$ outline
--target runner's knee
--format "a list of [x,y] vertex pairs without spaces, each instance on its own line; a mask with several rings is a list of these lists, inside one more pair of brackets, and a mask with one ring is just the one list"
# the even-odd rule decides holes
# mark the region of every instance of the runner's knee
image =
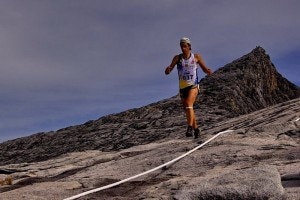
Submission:
[[193,109],[193,106],[186,106],[188,107],[184,107],[187,109]]

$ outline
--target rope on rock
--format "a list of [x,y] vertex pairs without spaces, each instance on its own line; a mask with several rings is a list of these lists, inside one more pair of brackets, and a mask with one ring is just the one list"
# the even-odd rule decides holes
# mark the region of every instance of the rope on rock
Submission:
[[154,168],[144,172],[128,178],[122,180],[118,182],[113,183],[102,187],[87,191],[71,197],[64,199],[65,200],[73,200],[86,195],[93,193],[110,188],[117,186],[123,183],[127,182],[131,180],[139,177],[150,173],[168,166],[169,165],[171,165],[176,162],[190,154],[202,147],[214,139],[222,134],[230,132],[232,132],[235,130],[227,130],[218,133],[203,143],[193,149],[182,155],[166,163]]

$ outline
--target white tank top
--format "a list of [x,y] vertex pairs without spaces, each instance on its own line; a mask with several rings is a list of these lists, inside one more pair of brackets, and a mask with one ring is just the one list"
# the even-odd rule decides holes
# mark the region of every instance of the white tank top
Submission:
[[181,89],[198,84],[198,79],[197,70],[198,66],[195,60],[194,55],[192,52],[191,55],[189,59],[185,60],[182,55],[181,53],[179,56],[179,63],[178,61],[177,66],[179,81],[179,88]]

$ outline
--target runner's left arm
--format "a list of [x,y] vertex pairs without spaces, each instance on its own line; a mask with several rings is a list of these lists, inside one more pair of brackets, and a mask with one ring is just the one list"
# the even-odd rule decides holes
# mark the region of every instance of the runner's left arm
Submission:
[[212,73],[211,69],[207,67],[201,55],[199,54],[195,54],[195,56],[197,60],[197,62],[203,71],[204,72],[208,75],[212,74]]

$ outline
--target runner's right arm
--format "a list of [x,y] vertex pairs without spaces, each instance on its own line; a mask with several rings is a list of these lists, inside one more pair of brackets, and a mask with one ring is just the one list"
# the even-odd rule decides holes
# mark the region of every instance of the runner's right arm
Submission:
[[179,61],[179,57],[177,54],[175,57],[174,55],[174,59],[173,57],[171,64],[165,69],[165,74],[168,75],[173,69],[178,62]]

